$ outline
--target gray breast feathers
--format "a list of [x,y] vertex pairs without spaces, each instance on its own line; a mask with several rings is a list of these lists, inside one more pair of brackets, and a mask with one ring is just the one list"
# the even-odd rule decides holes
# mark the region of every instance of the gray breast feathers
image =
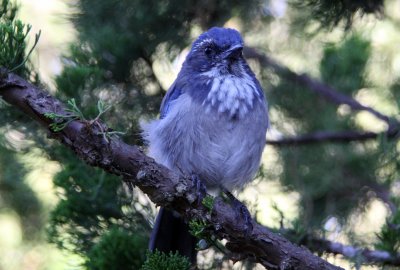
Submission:
[[[265,102],[254,99],[250,109],[238,119],[233,119],[227,114],[218,112],[221,107],[205,109],[205,105],[195,101],[187,94],[183,94],[173,102],[180,106],[171,105],[171,109],[165,118],[142,125],[144,137],[149,144],[149,154],[158,162],[172,169],[185,174],[196,174],[210,187],[217,187],[221,185],[230,190],[243,185],[253,178],[259,166],[260,159],[265,143],[265,135],[268,125],[268,120]],[[243,102],[247,102],[244,98]]]

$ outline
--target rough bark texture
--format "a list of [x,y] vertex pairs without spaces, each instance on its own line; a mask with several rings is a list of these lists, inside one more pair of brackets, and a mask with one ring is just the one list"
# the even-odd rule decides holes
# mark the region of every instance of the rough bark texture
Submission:
[[9,74],[4,70],[0,70],[0,96],[9,103],[17,107],[35,120],[48,130],[53,138],[58,140],[75,152],[77,156],[90,165],[99,167],[110,173],[121,176],[123,180],[129,182],[138,187],[149,196],[152,201],[158,205],[170,208],[178,212],[187,220],[201,220],[205,222],[210,233],[221,239],[227,239],[227,248],[239,258],[244,258],[248,257],[260,263],[268,269],[278,269],[287,270],[291,269],[304,270],[337,270],[342,268],[335,266],[312,254],[309,250],[295,245],[252,220],[250,227],[239,210],[220,198],[215,199],[212,212],[200,203],[205,194],[198,194],[189,177],[181,177],[147,157],[138,147],[126,144],[117,137],[107,138],[104,133],[110,130],[104,124],[98,121],[73,121],[60,132],[52,132],[48,126],[54,121],[46,117],[44,113],[54,113],[67,116],[71,114],[65,111],[65,106],[58,100],[14,74]]

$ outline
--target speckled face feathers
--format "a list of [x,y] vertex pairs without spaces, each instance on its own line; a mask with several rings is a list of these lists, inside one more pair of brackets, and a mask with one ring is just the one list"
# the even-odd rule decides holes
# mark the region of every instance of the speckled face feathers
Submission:
[[263,94],[259,87],[254,75],[251,71],[242,55],[243,41],[240,35],[236,30],[223,28],[218,28],[214,27],[201,35],[193,44],[192,49],[187,58],[184,64],[184,70],[187,68],[190,72],[189,76],[195,79],[197,84],[203,83],[187,92],[191,95],[203,105],[206,113],[221,113],[227,115],[231,118],[238,119],[243,118],[253,107],[255,100],[263,101]]

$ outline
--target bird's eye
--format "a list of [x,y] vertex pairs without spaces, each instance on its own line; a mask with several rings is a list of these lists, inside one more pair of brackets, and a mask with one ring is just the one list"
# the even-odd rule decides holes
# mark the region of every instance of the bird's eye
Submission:
[[208,56],[211,56],[213,52],[212,48],[209,46],[208,46],[204,49],[204,53]]

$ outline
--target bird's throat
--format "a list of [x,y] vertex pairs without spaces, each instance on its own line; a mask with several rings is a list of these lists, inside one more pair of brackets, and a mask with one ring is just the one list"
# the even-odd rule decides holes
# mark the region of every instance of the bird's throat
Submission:
[[245,116],[253,106],[255,101],[259,96],[256,86],[250,77],[246,75],[239,77],[228,73],[227,75],[219,74],[216,76],[210,76],[209,82],[211,85],[209,93],[203,103],[207,111],[217,110],[220,113],[225,113],[232,117],[236,117],[241,118]]

